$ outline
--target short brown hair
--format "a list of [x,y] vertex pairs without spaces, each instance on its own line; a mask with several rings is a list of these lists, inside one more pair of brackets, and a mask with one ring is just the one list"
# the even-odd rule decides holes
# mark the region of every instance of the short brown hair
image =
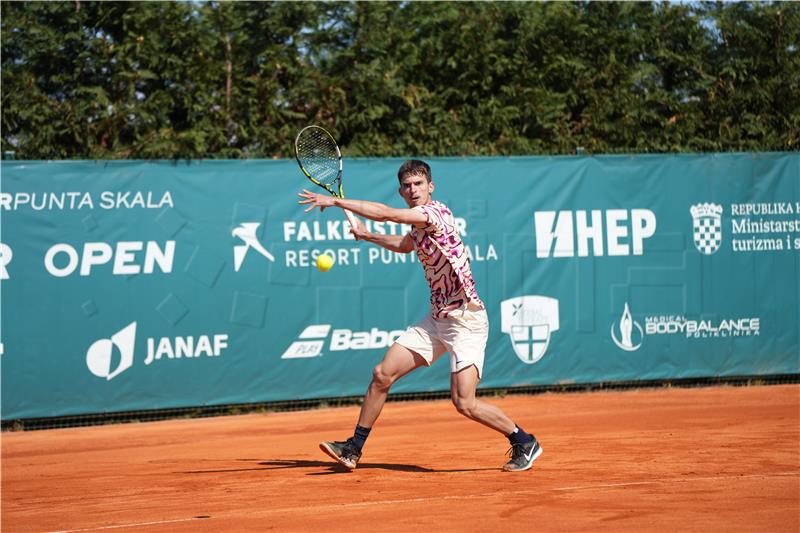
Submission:
[[429,184],[432,180],[432,176],[430,166],[426,163],[424,161],[412,159],[404,162],[400,167],[398,171],[398,179],[402,184],[402,180],[407,176],[418,175],[424,176]]

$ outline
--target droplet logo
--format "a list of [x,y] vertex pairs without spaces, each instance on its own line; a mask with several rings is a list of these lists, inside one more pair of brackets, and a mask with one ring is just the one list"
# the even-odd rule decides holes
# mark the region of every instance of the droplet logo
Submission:
[[[627,301],[626,303],[618,325],[619,339],[615,331],[614,323],[611,327],[611,335],[614,342],[618,347],[626,351],[637,351],[641,346],[644,334],[642,328],[639,323],[633,320]],[[633,345],[633,337],[635,332],[638,332],[638,344]]]
[[[107,339],[101,339],[93,343],[86,352],[86,363],[89,370],[97,377],[104,378],[109,381],[132,366],[134,352],[136,328],[136,322],[133,322]],[[111,366],[114,359],[115,346],[119,351],[120,357],[118,365],[112,370]]]

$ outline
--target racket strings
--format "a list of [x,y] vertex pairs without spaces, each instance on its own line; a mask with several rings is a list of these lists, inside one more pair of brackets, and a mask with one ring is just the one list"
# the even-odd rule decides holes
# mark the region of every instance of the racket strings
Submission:
[[333,185],[339,176],[340,160],[335,144],[325,133],[317,130],[310,130],[303,133],[297,140],[297,152],[301,165],[314,179],[325,185]]

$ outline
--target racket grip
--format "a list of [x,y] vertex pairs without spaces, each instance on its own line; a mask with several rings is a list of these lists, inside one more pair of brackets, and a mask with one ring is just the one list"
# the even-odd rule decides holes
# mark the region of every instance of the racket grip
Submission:
[[359,226],[358,219],[354,216],[352,212],[346,209],[343,209],[344,212],[352,228],[356,228]]

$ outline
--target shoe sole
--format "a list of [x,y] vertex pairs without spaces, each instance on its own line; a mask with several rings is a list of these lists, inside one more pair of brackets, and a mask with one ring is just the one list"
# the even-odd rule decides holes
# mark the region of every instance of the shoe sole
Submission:
[[338,456],[336,454],[328,445],[326,442],[324,442],[319,444],[320,449],[329,456],[337,462],[342,465],[351,470],[355,469],[357,465],[346,462]]
[[542,453],[542,448],[543,447],[539,446],[538,450],[533,454],[529,462],[523,467],[514,469],[506,468],[504,466],[503,470],[509,472],[516,472],[525,471],[531,468],[534,462]]

